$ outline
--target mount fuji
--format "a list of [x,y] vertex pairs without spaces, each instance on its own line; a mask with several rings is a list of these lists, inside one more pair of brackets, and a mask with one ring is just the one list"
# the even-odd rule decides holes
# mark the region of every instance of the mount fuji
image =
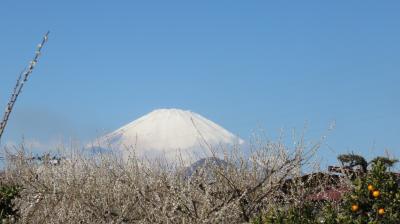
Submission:
[[101,137],[97,140],[94,148],[101,149],[110,149],[114,151],[121,152],[124,158],[128,158],[133,152],[140,158],[162,158],[168,161],[176,161],[181,158],[184,162],[192,162],[204,158],[212,156],[212,150],[241,145],[244,141],[217,124],[196,113],[190,111],[177,109],[158,109],[112,132]]

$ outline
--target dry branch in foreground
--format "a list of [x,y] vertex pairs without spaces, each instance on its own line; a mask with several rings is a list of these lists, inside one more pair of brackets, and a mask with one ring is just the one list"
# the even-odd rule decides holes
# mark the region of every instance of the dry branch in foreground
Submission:
[[33,58],[30,62],[28,66],[23,70],[17,79],[17,81],[10,98],[5,110],[2,121],[1,120],[0,127],[0,141],[3,134],[7,124],[9,117],[18,98],[21,92],[24,85],[28,80],[29,77],[32,73],[40,57],[42,48],[44,46],[48,39],[49,32],[47,32],[43,38],[41,42],[37,47],[35,54]]

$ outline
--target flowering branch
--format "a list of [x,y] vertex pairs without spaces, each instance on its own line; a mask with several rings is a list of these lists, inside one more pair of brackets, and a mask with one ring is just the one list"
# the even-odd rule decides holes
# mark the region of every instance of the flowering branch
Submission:
[[0,140],[7,124],[8,120],[13,108],[15,103],[19,96],[25,83],[26,82],[27,82],[29,77],[33,71],[36,65],[41,54],[41,51],[45,43],[47,42],[49,33],[48,31],[43,38],[41,42],[37,47],[34,58],[31,60],[28,66],[19,76],[6,108],[4,113],[3,118],[0,124]]

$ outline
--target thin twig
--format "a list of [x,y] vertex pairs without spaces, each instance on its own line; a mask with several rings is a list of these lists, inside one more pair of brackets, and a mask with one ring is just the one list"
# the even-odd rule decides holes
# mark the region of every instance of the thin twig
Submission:
[[16,84],[10,98],[5,110],[3,118],[0,124],[0,141],[5,129],[11,113],[16,102],[21,92],[24,85],[28,80],[29,77],[32,73],[36,65],[41,54],[41,51],[45,43],[47,42],[49,33],[48,31],[43,38],[41,42],[37,47],[35,54],[35,55],[29,64],[19,76],[17,80]]

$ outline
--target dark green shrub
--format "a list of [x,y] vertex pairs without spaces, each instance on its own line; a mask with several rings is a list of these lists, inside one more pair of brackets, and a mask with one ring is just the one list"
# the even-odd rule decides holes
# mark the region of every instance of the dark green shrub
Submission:
[[1,223],[3,219],[7,219],[11,217],[15,217],[16,215],[16,210],[14,210],[13,205],[13,199],[15,198],[19,195],[20,189],[19,187],[11,184],[1,184],[0,189],[0,221]]

